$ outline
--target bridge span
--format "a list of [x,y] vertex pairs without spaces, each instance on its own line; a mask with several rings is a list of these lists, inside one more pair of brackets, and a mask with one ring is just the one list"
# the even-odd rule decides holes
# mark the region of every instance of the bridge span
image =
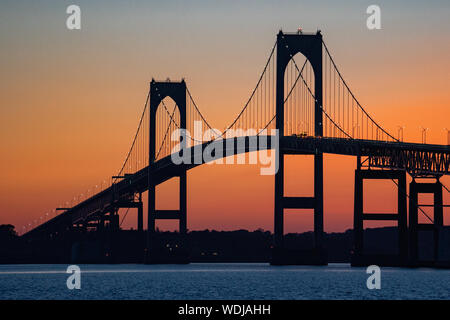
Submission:
[[[138,208],[137,231],[144,232],[142,193],[148,192],[148,216],[146,254],[151,256],[154,251],[155,221],[159,219],[174,219],[179,221],[179,234],[184,235],[187,231],[187,171],[204,163],[195,158],[196,151],[223,149],[223,153],[214,154],[214,160],[250,152],[269,150],[275,154],[276,169],[274,173],[275,185],[273,264],[326,264],[327,260],[323,237],[323,165],[323,154],[347,155],[356,157],[354,201],[354,224],[353,265],[381,264],[386,265],[419,265],[418,236],[420,230],[431,230],[434,235],[434,263],[439,261],[442,248],[450,244],[441,242],[443,229],[443,186],[439,178],[449,174],[450,150],[449,145],[436,145],[403,142],[393,136],[378,123],[359,102],[344,79],[322,38],[322,34],[286,33],[280,31],[256,86],[239,114],[223,132],[213,128],[200,111],[184,80],[178,82],[152,80],[138,128],[124,163],[111,186],[72,207],[24,234],[23,238],[31,242],[37,239],[47,239],[76,228],[86,229],[90,226],[99,229],[104,228],[106,220],[114,228],[119,229],[118,209],[123,208]],[[314,197],[285,197],[284,192],[284,156],[291,154],[310,155],[314,156]],[[307,252],[287,250],[284,244],[284,209],[314,209],[314,248]],[[397,221],[399,253],[394,256],[368,255],[364,252],[363,223],[367,220]],[[389,214],[365,213],[363,209],[363,183],[364,179],[388,179],[394,181],[398,190],[397,212]],[[178,176],[180,206],[178,210],[156,210],[155,205],[155,186]],[[429,224],[419,223],[418,216],[425,213],[418,202],[418,196],[421,192],[434,194],[434,215]],[[171,159],[177,144],[190,155],[183,164],[176,164]],[[186,130],[185,139],[172,140],[175,130]],[[236,134],[253,128],[264,128],[251,134]],[[406,183],[407,173],[413,178],[408,190]],[[304,55],[304,64],[297,63],[297,55]],[[200,122],[201,135],[189,135],[198,128]],[[409,200],[409,216],[406,207]],[[269,131],[278,134],[267,135]],[[422,183],[419,179],[429,179]]]

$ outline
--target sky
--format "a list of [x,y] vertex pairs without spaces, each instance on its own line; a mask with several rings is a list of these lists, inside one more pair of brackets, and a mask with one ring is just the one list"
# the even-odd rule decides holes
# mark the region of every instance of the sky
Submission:
[[[120,167],[132,141],[146,97],[151,79],[185,79],[202,112],[215,127],[222,128],[235,118],[254,87],[279,30],[294,31],[300,26],[307,31],[322,30],[325,41],[346,81],[366,110],[389,131],[396,135],[398,126],[404,126],[404,141],[421,142],[420,127],[428,127],[427,143],[448,144],[446,128],[450,128],[450,22],[450,3],[446,1],[147,1],[7,1],[0,2],[0,136],[2,177],[0,183],[0,224],[12,223],[20,233],[28,226],[54,215],[52,210],[85,194],[96,185],[107,184]],[[273,176],[260,176],[257,165],[230,166],[213,165],[195,168],[188,173],[188,229],[273,229]],[[342,231],[352,227],[354,158],[326,154],[324,166],[325,232]],[[286,195],[312,195],[312,158],[305,156],[292,156],[287,159]],[[395,190],[392,182],[369,182],[366,209],[373,212],[395,210]],[[312,231],[312,214],[306,209],[286,213],[285,232]],[[157,207],[169,209],[176,205],[176,181],[170,181],[158,187]],[[375,3],[381,7],[381,30],[370,30],[366,27],[367,7]],[[68,30],[66,9],[71,3],[81,7],[81,30]],[[136,228],[136,212],[130,212],[123,226]],[[445,223],[450,223],[447,209]],[[160,228],[173,228],[170,223]]]

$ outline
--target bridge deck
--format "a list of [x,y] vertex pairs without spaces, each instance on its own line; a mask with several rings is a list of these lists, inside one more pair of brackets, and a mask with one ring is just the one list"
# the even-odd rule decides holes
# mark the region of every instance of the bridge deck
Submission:
[[[450,160],[450,147],[443,145],[431,145],[397,142],[384,142],[368,140],[333,138],[325,138],[286,136],[280,139],[280,148],[285,153],[296,153],[313,154],[317,152],[354,156],[369,157],[368,165],[372,168],[388,168],[405,170],[414,175],[448,175]],[[155,162],[151,168],[147,167],[140,170],[64,212],[58,216],[27,232],[22,236],[29,237],[43,233],[47,234],[81,222],[93,220],[112,209],[118,202],[130,199],[135,193],[147,191],[149,185],[157,185],[176,176],[184,170],[188,170],[204,163],[193,163],[193,152],[191,152],[191,164],[175,165],[170,156],[166,157]],[[199,148],[203,152],[207,146],[223,146],[223,155],[218,154],[217,158],[255,151],[260,151],[274,148],[276,139],[272,135],[269,140],[264,136],[259,137],[251,136],[249,137],[231,138],[207,142],[195,147],[190,147],[189,151]]]

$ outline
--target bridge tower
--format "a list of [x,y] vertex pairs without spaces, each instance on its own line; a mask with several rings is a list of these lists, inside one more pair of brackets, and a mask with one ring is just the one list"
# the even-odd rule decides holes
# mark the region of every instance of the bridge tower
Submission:
[[[155,202],[156,198],[155,188],[158,183],[158,178],[153,173],[156,154],[156,131],[162,128],[156,128],[156,116],[158,108],[164,98],[169,97],[176,103],[180,114],[180,129],[186,129],[186,84],[184,80],[177,82],[159,82],[152,80],[150,84],[150,124],[149,149],[148,200],[148,226],[147,247],[148,257],[147,262],[158,262],[156,257],[152,256],[152,250],[155,251],[155,221],[159,219],[179,220],[179,232],[182,237],[187,233],[187,186],[186,169],[184,165],[177,166],[177,171],[175,176],[179,177],[179,210],[156,210]],[[182,146],[187,141],[181,141]]]
[[[327,264],[323,241],[323,153],[316,151],[314,155],[314,197],[284,197],[284,157],[286,153],[281,143],[279,153],[277,157],[279,169],[275,175],[275,198],[274,221],[274,246],[272,264]],[[319,30],[316,34],[287,34],[280,31],[277,36],[276,97],[276,127],[279,131],[280,137],[284,136],[284,95],[285,83],[284,83],[286,67],[296,53],[301,53],[306,57],[312,66],[314,72],[315,112],[314,110],[315,136],[320,138],[323,134],[322,119],[322,59],[322,36]],[[314,209],[314,249],[309,252],[287,252],[284,243],[284,209]]]

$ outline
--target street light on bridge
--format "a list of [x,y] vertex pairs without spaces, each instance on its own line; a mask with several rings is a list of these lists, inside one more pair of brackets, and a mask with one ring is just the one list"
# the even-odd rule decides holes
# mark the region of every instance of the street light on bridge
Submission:
[[401,125],[397,126],[398,128],[398,140],[402,142],[403,142],[404,138],[404,132],[405,126],[399,126]]
[[447,132],[447,145],[450,145],[450,129],[446,128],[443,129]]
[[418,127],[421,129],[422,137],[422,143],[425,144],[426,144],[426,134],[429,129],[430,128]]
[[352,138],[357,139],[359,139],[360,133],[360,125],[354,125],[352,129]]

